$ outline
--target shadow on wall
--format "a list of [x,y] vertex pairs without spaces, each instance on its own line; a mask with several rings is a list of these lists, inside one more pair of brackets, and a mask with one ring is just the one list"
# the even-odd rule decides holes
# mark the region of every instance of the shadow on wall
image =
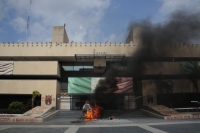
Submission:
[[[191,103],[192,100],[197,100],[198,102],[198,97],[199,97],[193,84],[190,80],[157,80],[153,81],[149,80],[144,80],[142,81],[143,85],[142,84],[143,92],[143,105],[150,104],[161,104],[167,106],[171,108],[186,107],[190,107],[194,106],[195,107],[197,106],[196,103]],[[150,102],[148,102],[150,98],[147,96],[153,96],[153,103],[150,99]],[[159,87],[162,89],[157,88],[160,86],[162,86],[162,83],[166,88]]]

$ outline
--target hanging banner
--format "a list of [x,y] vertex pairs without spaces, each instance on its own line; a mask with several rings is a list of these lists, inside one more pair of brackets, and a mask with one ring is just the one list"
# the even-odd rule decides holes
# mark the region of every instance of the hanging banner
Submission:
[[71,94],[88,94],[95,93],[95,89],[97,88],[100,89],[100,88],[104,89],[104,93],[133,93],[133,82],[132,78],[128,77],[118,77],[114,78],[112,83],[112,87],[110,87],[111,85],[105,81],[106,79],[101,77],[101,78],[82,77],[80,77],[69,77],[68,80],[68,93]]

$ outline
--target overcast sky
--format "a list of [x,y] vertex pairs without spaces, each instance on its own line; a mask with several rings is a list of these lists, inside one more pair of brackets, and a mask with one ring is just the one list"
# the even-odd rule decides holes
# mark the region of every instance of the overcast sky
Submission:
[[0,0],[0,42],[15,42],[19,41],[40,42],[50,42],[52,34],[52,26],[62,26],[66,23],[66,30],[70,41],[81,42],[124,42],[128,33],[128,27],[131,22],[136,21],[140,21],[144,19],[149,19],[153,23],[162,23],[166,21],[171,13],[177,10],[184,10],[190,12],[196,12],[200,11],[200,0],[32,0],[30,8],[30,18],[28,32],[28,37],[26,41],[27,20],[29,11],[30,0]]

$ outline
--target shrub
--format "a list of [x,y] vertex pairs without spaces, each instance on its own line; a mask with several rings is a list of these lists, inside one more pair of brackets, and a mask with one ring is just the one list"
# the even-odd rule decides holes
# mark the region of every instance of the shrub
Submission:
[[0,113],[3,114],[8,113],[9,112],[7,108],[2,108],[4,109],[0,109]]
[[26,103],[25,106],[25,111],[27,111],[31,109],[33,107],[31,106],[32,102],[30,98]]
[[19,114],[24,113],[25,108],[25,104],[24,106],[23,102],[13,101],[15,102],[10,103],[8,109],[9,113],[15,114]]

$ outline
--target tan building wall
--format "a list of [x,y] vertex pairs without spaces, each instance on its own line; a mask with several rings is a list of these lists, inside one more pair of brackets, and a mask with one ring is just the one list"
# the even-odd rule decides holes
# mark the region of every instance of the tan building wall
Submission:
[[56,76],[60,77],[60,66],[58,62],[56,61],[15,61],[14,64],[13,75],[43,75]]
[[60,94],[61,92],[61,85],[59,81],[57,81],[56,90],[56,94]]
[[57,63],[57,73],[60,78],[61,76],[61,65],[58,61]]
[[[56,106],[56,93],[57,95],[60,91],[60,83],[56,80],[0,80],[0,94],[32,94],[33,91],[36,90],[40,92],[41,94],[41,106]],[[51,95],[52,97],[52,101],[51,105],[46,105],[45,102],[45,96],[47,95]]]
[[143,70],[142,68],[142,74],[152,75],[163,74],[181,74],[181,69],[180,62],[146,62],[142,63],[143,67],[142,66]]

